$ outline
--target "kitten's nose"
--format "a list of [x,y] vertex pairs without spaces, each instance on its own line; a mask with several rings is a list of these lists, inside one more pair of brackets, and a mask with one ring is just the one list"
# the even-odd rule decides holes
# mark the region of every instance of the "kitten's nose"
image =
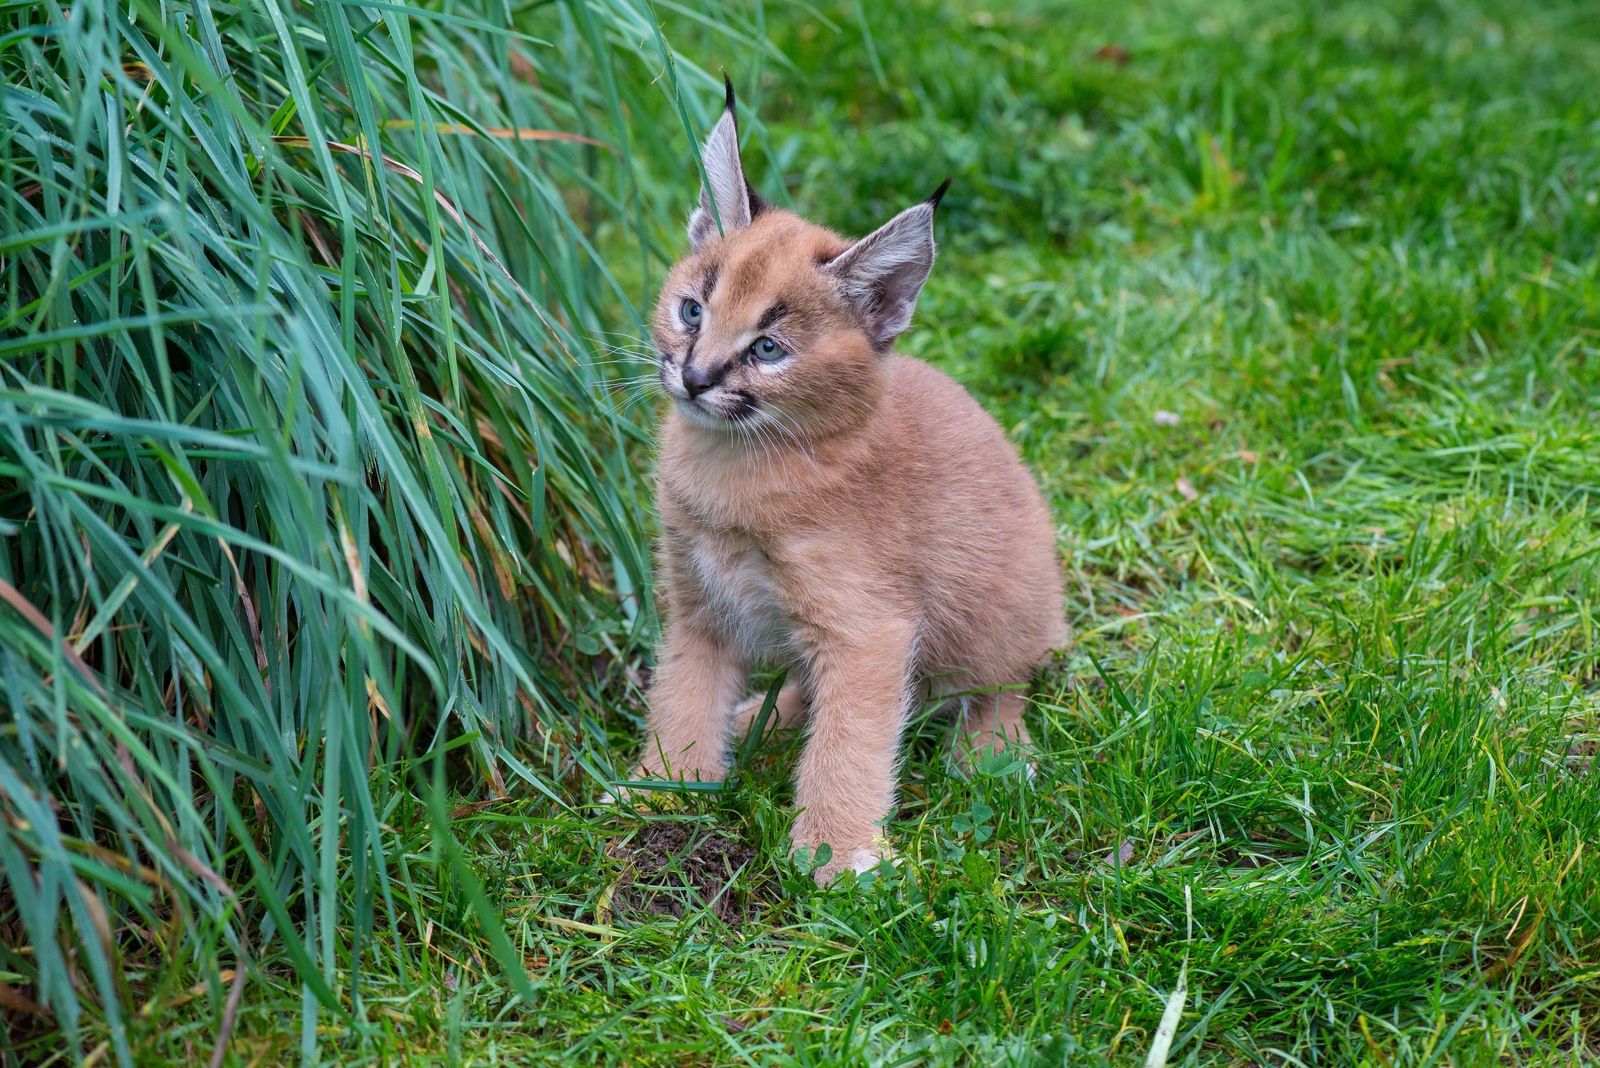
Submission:
[[720,380],[721,375],[713,376],[706,368],[689,365],[683,369],[681,378],[685,389],[692,400],[713,386]]

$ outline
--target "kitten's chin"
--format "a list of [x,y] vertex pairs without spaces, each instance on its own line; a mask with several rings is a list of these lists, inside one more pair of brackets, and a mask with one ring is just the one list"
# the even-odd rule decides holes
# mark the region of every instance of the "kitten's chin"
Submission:
[[735,430],[736,424],[732,417],[718,410],[709,408],[694,400],[677,397],[673,397],[674,405],[687,422],[702,429],[724,432]]

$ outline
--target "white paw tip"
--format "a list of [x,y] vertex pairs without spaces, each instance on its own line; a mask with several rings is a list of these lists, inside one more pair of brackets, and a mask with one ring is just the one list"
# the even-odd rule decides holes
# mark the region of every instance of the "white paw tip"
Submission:
[[882,859],[880,855],[873,851],[865,849],[858,849],[851,854],[847,862],[849,867],[858,874],[864,873],[875,869]]
[[901,858],[897,854],[881,852],[864,848],[853,851],[847,861],[849,867],[858,874],[863,874],[874,870],[886,860],[893,866],[898,867],[901,863]]

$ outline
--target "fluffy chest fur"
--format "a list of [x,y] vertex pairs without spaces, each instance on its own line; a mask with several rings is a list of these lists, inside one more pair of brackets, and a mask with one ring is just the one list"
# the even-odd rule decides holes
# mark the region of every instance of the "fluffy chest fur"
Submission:
[[[750,661],[791,662],[803,658],[805,647],[801,620],[816,621],[818,599],[867,568],[883,550],[852,535],[863,526],[863,485],[871,480],[872,448],[867,436],[820,443],[808,453],[792,453],[779,463],[761,449],[713,439],[676,416],[669,420],[664,436],[659,493],[663,524],[663,598],[674,610],[696,614]],[[854,566],[846,568],[807,567],[802,559],[833,546],[854,559]],[[884,495],[867,493],[882,505]]]
[[794,652],[794,624],[784,598],[780,577],[769,554],[756,539],[746,533],[719,531],[697,525],[679,534],[687,564],[685,580],[695,586],[693,599],[699,601],[718,629],[751,660],[784,659]]

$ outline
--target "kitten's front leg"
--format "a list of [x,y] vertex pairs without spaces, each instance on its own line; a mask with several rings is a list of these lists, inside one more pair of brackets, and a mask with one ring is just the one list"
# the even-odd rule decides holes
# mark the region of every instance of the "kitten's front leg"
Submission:
[[726,756],[733,709],[746,679],[746,665],[730,643],[703,625],[693,614],[669,619],[664,634],[661,659],[650,692],[645,745],[639,777],[667,777],[684,780],[721,781],[726,775]]
[[916,627],[906,620],[883,620],[874,625],[851,624],[848,631],[821,632],[811,651],[810,682],[812,701],[810,734],[797,772],[796,803],[801,810],[792,834],[796,847],[829,843],[833,857],[814,874],[819,884],[826,886],[845,867],[864,872],[892,854],[882,824],[889,814],[896,792],[899,745],[910,697],[911,652]]

